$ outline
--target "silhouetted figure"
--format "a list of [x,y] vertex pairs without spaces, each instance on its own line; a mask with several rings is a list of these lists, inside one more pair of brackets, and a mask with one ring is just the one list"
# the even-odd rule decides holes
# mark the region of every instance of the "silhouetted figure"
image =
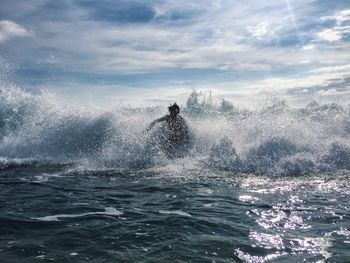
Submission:
[[178,153],[181,152],[188,151],[190,144],[190,134],[189,129],[185,120],[182,116],[179,115],[180,111],[180,107],[175,103],[168,107],[169,111],[169,115],[166,115],[160,118],[153,121],[147,130],[151,130],[154,125],[161,122],[167,122],[167,128],[168,129],[161,131],[161,136],[158,136],[160,139],[159,143],[161,144],[161,148],[164,150],[167,155],[173,157],[179,155]]

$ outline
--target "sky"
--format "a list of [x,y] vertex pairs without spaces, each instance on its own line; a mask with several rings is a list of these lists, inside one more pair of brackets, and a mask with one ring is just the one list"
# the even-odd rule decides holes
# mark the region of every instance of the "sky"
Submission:
[[183,99],[193,90],[212,92],[214,97],[228,99],[236,103],[248,103],[254,99],[270,96],[276,96],[292,102],[305,102],[313,100],[350,101],[350,0],[272,0],[266,1],[202,0],[198,1],[170,0],[101,0],[97,1],[87,0],[0,0],[0,73],[2,80],[35,92],[44,89],[51,91],[64,101],[76,103],[115,103],[130,104],[140,102],[148,104],[161,104]]

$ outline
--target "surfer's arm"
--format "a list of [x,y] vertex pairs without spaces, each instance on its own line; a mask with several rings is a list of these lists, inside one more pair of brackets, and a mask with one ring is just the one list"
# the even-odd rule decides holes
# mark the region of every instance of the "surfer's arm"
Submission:
[[153,126],[157,123],[162,122],[166,120],[166,116],[164,116],[160,118],[153,121],[148,128],[147,131],[151,130]]

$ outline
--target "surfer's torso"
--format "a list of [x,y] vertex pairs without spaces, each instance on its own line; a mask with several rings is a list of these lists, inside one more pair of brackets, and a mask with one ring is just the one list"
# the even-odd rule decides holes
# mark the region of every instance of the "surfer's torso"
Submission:
[[157,139],[157,143],[160,148],[167,156],[172,158],[175,157],[185,156],[190,149],[192,144],[191,133],[190,135],[190,130],[184,118],[178,114],[174,115],[169,114],[162,117],[158,119],[151,123],[151,128],[155,123],[162,122],[166,122],[160,128],[160,129],[155,135]]
[[176,116],[167,115],[166,118],[166,123],[167,121],[169,139],[174,143],[181,143],[179,144],[186,143],[189,139],[189,130],[186,122],[184,118],[178,115]]
[[178,115],[174,117],[170,116],[172,115],[167,115],[166,117],[166,121],[168,125],[169,130],[172,134],[180,136],[181,136],[182,133],[183,135],[184,129],[188,128],[186,126],[185,120],[182,117]]

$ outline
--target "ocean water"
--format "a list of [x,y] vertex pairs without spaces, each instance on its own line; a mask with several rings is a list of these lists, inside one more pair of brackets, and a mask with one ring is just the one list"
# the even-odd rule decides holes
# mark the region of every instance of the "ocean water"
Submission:
[[257,110],[238,109],[226,101],[218,105],[199,100],[192,94],[182,112],[191,130],[193,143],[187,154],[179,158],[169,158],[157,141],[162,128],[159,124],[150,134],[145,131],[152,120],[165,114],[163,107],[90,109],[70,107],[58,104],[49,93],[34,95],[15,87],[1,88],[0,100],[0,262],[230,262],[350,262],[350,110],[348,105],[310,103],[302,108],[293,108],[276,98]]

